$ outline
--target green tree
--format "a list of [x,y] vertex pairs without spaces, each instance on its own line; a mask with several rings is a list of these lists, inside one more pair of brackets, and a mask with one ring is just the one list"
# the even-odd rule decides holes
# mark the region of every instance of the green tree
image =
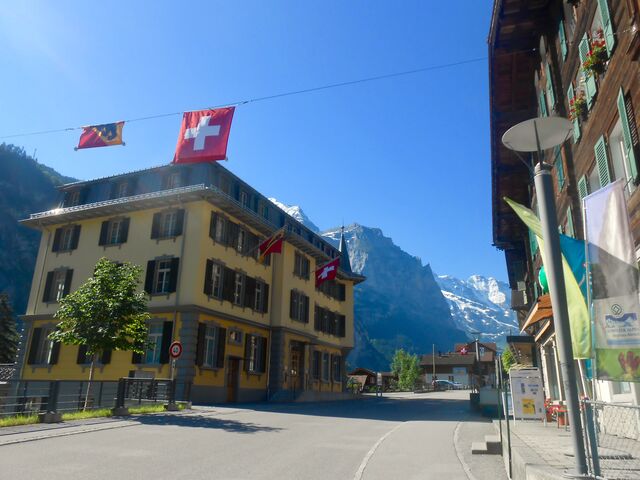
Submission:
[[119,264],[102,257],[96,265],[93,276],[77,289],[62,299],[54,318],[60,321],[55,331],[48,336],[51,340],[67,344],[84,345],[88,356],[91,360],[88,384],[84,407],[86,409],[94,371],[94,364],[99,355],[106,350],[128,350],[143,354],[147,335],[146,322],[149,318],[146,294],[137,291],[142,270],[139,266],[128,263]]
[[17,332],[15,318],[13,314],[8,295],[4,294],[0,294],[0,364],[5,363],[14,363],[18,346],[19,339],[19,335]]
[[515,358],[510,348],[508,348],[502,353],[501,358],[501,362],[504,373],[508,373],[510,368],[515,364],[517,363]]
[[391,366],[392,371],[398,379],[398,388],[403,391],[413,390],[416,382],[419,376],[419,364],[417,355],[408,353],[401,349],[395,351]]

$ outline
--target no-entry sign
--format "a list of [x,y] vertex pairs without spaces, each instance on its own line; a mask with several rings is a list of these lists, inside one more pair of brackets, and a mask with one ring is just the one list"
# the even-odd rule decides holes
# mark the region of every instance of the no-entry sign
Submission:
[[172,359],[175,359],[179,358],[182,353],[183,349],[182,345],[179,341],[175,341],[170,345],[169,350],[169,354]]

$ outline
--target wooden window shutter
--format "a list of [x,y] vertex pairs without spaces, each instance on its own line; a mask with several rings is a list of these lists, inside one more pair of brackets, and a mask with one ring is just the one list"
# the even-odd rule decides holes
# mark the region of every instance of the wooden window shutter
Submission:
[[588,186],[586,176],[583,175],[579,180],[578,183],[578,190],[580,201],[588,195]]
[[81,229],[81,225],[75,225],[73,228],[71,244],[71,248],[72,250],[77,249],[78,246],[80,233]]
[[[573,123],[573,135],[574,143],[577,143],[579,140],[581,135],[579,118],[575,117],[572,121]],[[573,85],[570,85],[567,91],[567,99],[569,103],[575,96]]]
[[79,364],[86,364],[87,362],[87,346],[85,345],[79,345],[78,348],[77,358],[76,363]]
[[260,343],[259,341],[260,347],[260,367],[259,371],[263,374],[266,370],[267,352],[267,348],[268,342],[266,337],[260,337]]
[[175,292],[177,287],[178,274],[179,270],[179,265],[180,259],[176,257],[171,259],[171,269],[168,289],[169,293]]
[[155,239],[159,238],[160,225],[162,214],[163,213],[159,212],[153,215],[152,227],[151,234],[151,239]]
[[48,364],[51,365],[55,365],[58,363],[60,350],[61,345],[60,342],[53,342],[51,353]]
[[249,334],[245,335],[245,341],[244,362],[244,370],[248,372],[249,372],[250,360],[250,349],[251,341],[253,337],[253,335]]
[[594,147],[596,162],[596,167],[598,170],[598,175],[601,188],[607,185],[611,182],[608,160],[607,149],[605,139],[602,135],[596,143]]
[[224,267],[224,275],[222,291],[222,298],[228,301],[233,302],[234,298],[235,271],[227,267]]
[[531,257],[534,257],[537,250],[538,250],[538,246],[537,239],[534,233],[530,230],[528,230],[529,236],[529,242]]
[[181,209],[177,211],[176,222],[175,230],[174,232],[174,236],[179,236],[183,234],[185,211],[184,209]]
[[54,273],[53,271],[47,273],[45,284],[42,301],[44,302],[48,302],[50,301],[50,297],[53,279]]
[[572,211],[570,205],[567,209],[566,213],[567,221],[566,234],[571,237],[575,237],[575,233],[574,229]]
[[145,280],[145,291],[149,294],[153,294],[153,286],[155,273],[155,269],[156,261],[152,260],[147,262],[147,268]]
[[211,259],[207,259],[206,262],[205,274],[204,283],[204,294],[210,296],[212,293],[213,283],[212,278],[213,262]]
[[248,307],[255,310],[255,295],[256,283],[255,279],[249,276],[245,276],[244,295],[244,307]]
[[52,248],[52,252],[58,252],[60,248],[60,242],[63,228],[57,228],[54,234],[54,238]]
[[552,78],[551,71],[549,64],[547,62],[546,67],[546,88],[547,96],[551,106],[552,110],[555,106],[556,101]]
[[[597,86],[595,76],[587,73],[582,70],[582,74],[585,82],[585,92],[587,103],[587,107],[591,109],[597,90]],[[580,66],[584,63],[590,50],[590,43],[586,31],[580,42],[578,47],[580,62]]]
[[160,363],[164,364],[168,363],[169,359],[169,348],[171,344],[172,340],[173,328],[173,321],[164,321],[163,324],[163,329],[161,345],[160,359]]
[[607,52],[610,58],[616,41],[612,23],[611,18],[608,2],[607,0],[598,0],[598,4],[603,27],[604,36]]
[[562,57],[563,62],[566,58],[568,50],[567,45],[565,29],[563,20],[560,20],[558,30],[558,35]]
[[209,230],[209,237],[215,240],[215,231],[218,215],[214,212],[212,210],[211,214]]
[[143,363],[143,355],[139,353],[135,352],[133,352],[132,355],[132,361],[131,359],[132,364],[139,364]]
[[73,269],[67,269],[65,275],[65,279],[63,293],[63,297],[67,296],[70,292],[71,285],[73,276]]
[[[638,175],[638,169],[635,155],[631,128],[631,124],[627,110],[624,93],[622,88],[620,88],[617,101],[618,110],[622,126],[623,136],[623,140],[626,156],[628,170],[634,183],[636,182]],[[633,121],[636,119],[630,119]]]
[[206,331],[206,324],[201,322],[198,325],[197,337],[196,348],[195,362],[197,366],[202,366],[204,362],[205,339]]
[[112,350],[108,349],[103,351],[101,357],[100,362],[104,365],[106,365],[110,363],[112,354]]
[[36,363],[36,359],[38,354],[38,349],[40,338],[42,334],[42,328],[34,328],[32,334],[30,348],[28,357],[27,364],[32,365]]
[[291,290],[290,295],[290,318],[292,319],[296,319],[297,309],[297,294],[298,293],[293,290]]
[[309,297],[305,295],[303,296],[304,300],[304,317],[303,319],[304,323],[309,323]]
[[226,339],[226,328],[219,327],[217,332],[218,334],[217,340],[216,359],[216,368],[224,368],[225,355]]
[[103,221],[101,225],[99,240],[99,246],[101,246],[106,245],[109,226],[110,221]]
[[556,175],[559,192],[563,189],[564,183],[564,176],[563,161],[560,147],[555,147],[555,161]]
[[127,217],[122,220],[121,231],[121,243],[126,243],[128,239],[128,234],[130,222],[130,218]]
[[264,313],[268,313],[269,301],[269,285],[265,283],[263,285],[263,292],[264,290],[263,299],[262,312]]

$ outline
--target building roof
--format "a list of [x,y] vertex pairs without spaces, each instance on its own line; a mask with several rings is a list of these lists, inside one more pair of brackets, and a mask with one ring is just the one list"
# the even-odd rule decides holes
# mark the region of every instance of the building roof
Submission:
[[344,236],[344,227],[342,227],[341,232],[340,241],[338,250],[339,250],[341,254],[340,261],[340,268],[345,272],[349,273],[353,273],[351,267],[349,255]]
[[[449,365],[454,366],[458,365],[462,366],[473,365],[475,362],[475,356],[472,354],[448,353],[448,354],[435,355],[435,362],[436,366],[443,365]],[[423,366],[428,367],[433,365],[433,354],[422,355],[420,365]]]

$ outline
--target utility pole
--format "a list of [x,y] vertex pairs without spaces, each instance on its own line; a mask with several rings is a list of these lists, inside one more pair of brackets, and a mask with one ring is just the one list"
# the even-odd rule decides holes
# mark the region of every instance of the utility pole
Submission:
[[435,380],[436,373],[435,354],[435,344],[432,344],[432,367],[433,369],[432,380]]

